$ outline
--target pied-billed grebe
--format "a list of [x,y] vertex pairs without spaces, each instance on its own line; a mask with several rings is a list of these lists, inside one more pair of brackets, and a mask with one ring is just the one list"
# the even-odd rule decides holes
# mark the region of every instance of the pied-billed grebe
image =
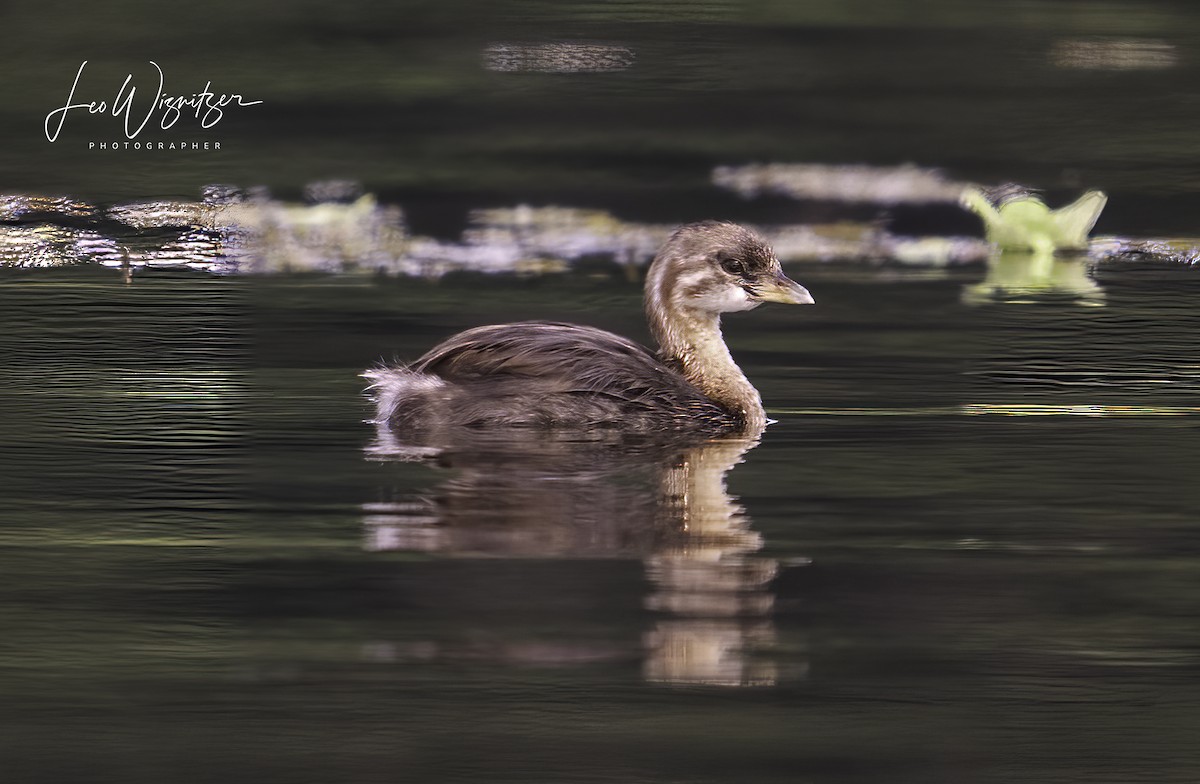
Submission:
[[766,301],[806,305],[814,301],[806,289],[785,276],[771,248],[757,234],[732,223],[712,221],[685,225],[673,233],[650,266],[645,285],[645,312],[659,348],[658,355],[624,338],[589,326],[534,321],[474,328],[455,335],[407,367],[385,367],[364,372],[377,408],[375,423],[403,428],[415,426],[609,426],[632,430],[665,430],[722,433],[759,431],[767,421],[758,393],[734,362],[722,338],[719,319],[722,312],[749,310]]

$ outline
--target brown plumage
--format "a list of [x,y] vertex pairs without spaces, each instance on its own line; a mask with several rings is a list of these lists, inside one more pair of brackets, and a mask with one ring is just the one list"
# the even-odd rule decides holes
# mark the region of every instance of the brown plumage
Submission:
[[475,328],[453,336],[408,367],[386,367],[366,372],[377,408],[375,423],[401,428],[429,426],[609,426],[635,431],[694,431],[713,433],[760,431],[766,420],[757,392],[733,362],[720,334],[719,313],[750,309],[765,301],[812,303],[806,289],[784,277],[773,252],[757,234],[731,223],[705,222],[685,226],[676,231],[659,252],[647,275],[645,301],[647,317],[660,349],[657,355],[622,337],[590,327],[562,323],[524,322]]

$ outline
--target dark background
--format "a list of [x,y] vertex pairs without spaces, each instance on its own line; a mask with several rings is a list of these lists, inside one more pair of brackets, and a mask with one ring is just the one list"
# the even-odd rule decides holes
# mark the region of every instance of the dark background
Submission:
[[[156,3],[125,0],[94,7],[70,3],[6,4],[0,15],[6,38],[0,99],[0,187],[9,192],[70,195],[102,203],[167,197],[195,198],[207,183],[269,187],[277,197],[298,198],[305,183],[330,178],[358,180],[383,199],[404,204],[418,230],[451,233],[466,207],[523,202],[606,207],[624,217],[672,222],[712,214],[739,217],[737,200],[708,185],[713,165],[753,162],[906,163],[944,168],[957,178],[991,183],[1009,181],[1066,192],[1097,186],[1114,196],[1099,230],[1135,234],[1187,234],[1198,200],[1200,10],[1186,2],[887,2],[556,2],[248,3],[226,0],[167,9]],[[138,140],[220,139],[221,151],[88,151],[87,141],[122,140],[117,119],[73,112],[59,141],[50,145],[41,131],[46,113],[61,105],[83,59],[90,60],[79,93],[110,100],[127,73],[148,92],[156,81],[150,59],[166,71],[166,92],[191,94],[211,79],[215,92],[236,92],[265,103],[236,110],[206,133],[186,118],[168,132],[146,130]],[[505,73],[483,69],[484,49],[497,41],[535,44],[555,41],[603,43],[633,50],[632,68],[604,73]],[[1166,52],[1170,67],[1080,66],[1063,60],[1077,44],[1122,44]],[[809,217],[794,205],[779,220]]]

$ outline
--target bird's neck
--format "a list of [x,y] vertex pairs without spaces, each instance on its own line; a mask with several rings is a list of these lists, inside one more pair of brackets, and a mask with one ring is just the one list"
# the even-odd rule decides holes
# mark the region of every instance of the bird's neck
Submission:
[[767,422],[759,394],[734,361],[723,339],[718,314],[672,309],[648,313],[651,330],[660,347],[659,353],[664,361],[678,368],[684,377],[713,401],[741,419],[747,429],[761,429]]

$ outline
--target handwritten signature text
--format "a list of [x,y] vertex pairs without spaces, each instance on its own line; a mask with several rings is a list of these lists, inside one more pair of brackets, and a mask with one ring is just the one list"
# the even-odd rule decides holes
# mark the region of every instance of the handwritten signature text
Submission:
[[157,73],[157,87],[152,100],[137,100],[138,86],[133,83],[133,74],[128,74],[110,103],[103,100],[83,101],[75,98],[80,81],[88,62],[84,60],[80,66],[64,105],[48,113],[45,119],[45,132],[48,142],[55,142],[61,133],[69,113],[76,110],[84,110],[91,115],[110,113],[114,117],[123,117],[125,137],[132,140],[137,137],[155,116],[159,114],[158,127],[164,130],[170,129],[187,113],[195,118],[205,130],[211,128],[224,117],[228,107],[235,106],[242,107],[262,104],[262,100],[248,100],[240,94],[219,94],[211,92],[211,81],[206,81],[203,91],[187,96],[176,96],[164,94],[165,81],[163,69],[155,61],[149,61]]

